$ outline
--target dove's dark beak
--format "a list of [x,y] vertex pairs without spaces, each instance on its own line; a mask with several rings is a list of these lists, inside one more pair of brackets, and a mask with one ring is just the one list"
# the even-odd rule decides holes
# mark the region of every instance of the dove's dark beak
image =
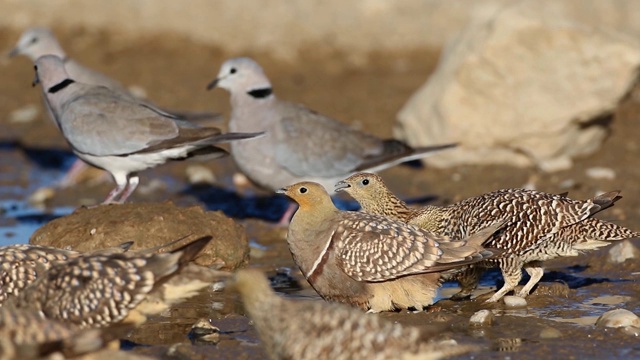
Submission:
[[34,66],[35,70],[35,76],[32,82],[32,87],[34,87],[41,82],[38,76],[37,70],[37,66]]
[[18,47],[14,48],[8,53],[8,57],[11,58],[16,56],[19,55],[20,51]]
[[217,78],[212,81],[212,82],[207,85],[207,90],[210,90],[217,86],[217,85],[219,81],[219,79]]

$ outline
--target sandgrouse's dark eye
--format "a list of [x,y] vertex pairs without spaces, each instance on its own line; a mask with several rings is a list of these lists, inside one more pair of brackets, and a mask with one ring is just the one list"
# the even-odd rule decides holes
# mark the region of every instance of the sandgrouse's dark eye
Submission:
[[231,68],[230,70],[230,74],[235,74],[237,72],[236,68]]
[[299,190],[299,192],[303,194],[307,192],[307,188],[303,187],[302,186]]
[[363,185],[367,185],[369,184],[369,180],[368,179],[364,179],[363,181],[362,179],[362,183]]

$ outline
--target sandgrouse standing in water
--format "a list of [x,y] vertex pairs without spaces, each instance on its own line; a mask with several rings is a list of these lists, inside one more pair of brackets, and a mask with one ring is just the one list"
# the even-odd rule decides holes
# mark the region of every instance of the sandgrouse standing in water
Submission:
[[530,274],[530,279],[517,295],[525,298],[543,275],[542,261],[564,256],[576,256],[582,252],[608,245],[612,241],[638,237],[639,233],[606,221],[592,218],[594,214],[610,206],[620,198],[618,191],[608,192],[587,200],[574,200],[565,196],[524,189],[503,189],[464,200],[458,203],[444,207],[430,206],[412,209],[390,192],[380,177],[369,173],[360,173],[336,183],[336,191],[345,191],[359,202],[364,212],[385,215],[436,233],[456,239],[462,239],[499,219],[507,221],[503,227],[489,238],[484,246],[504,250],[503,254],[487,260],[458,275],[462,288],[456,297],[461,298],[469,295],[477,286],[483,267],[500,267],[506,284],[486,302],[496,302],[517,286],[522,277],[522,267]]
[[255,326],[271,360],[281,359],[314,360],[324,359],[339,360],[425,359],[438,359],[472,351],[476,348],[472,346],[432,342],[425,342],[424,336],[418,328],[408,327],[386,321],[378,316],[363,314],[357,310],[341,304],[330,304],[320,301],[295,301],[285,299],[275,294],[263,274],[256,270],[239,270],[235,275],[233,286],[240,293],[245,309]]
[[421,309],[432,302],[440,283],[440,272],[483,260],[495,254],[483,247],[483,243],[503,224],[498,220],[460,241],[452,241],[448,238],[383,216],[354,212],[339,211],[333,204],[329,195],[321,185],[313,182],[301,182],[280,190],[300,205],[293,217],[287,235],[287,241],[295,262],[314,289],[326,300],[348,303],[370,312],[376,312],[410,308]]

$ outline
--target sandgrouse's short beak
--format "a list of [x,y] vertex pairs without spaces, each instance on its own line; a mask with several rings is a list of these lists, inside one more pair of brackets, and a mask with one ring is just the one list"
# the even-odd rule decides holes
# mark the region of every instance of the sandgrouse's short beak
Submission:
[[218,83],[220,79],[218,78],[215,79],[207,85],[207,90],[210,90],[217,86]]
[[340,181],[335,185],[334,190],[336,192],[338,192],[351,187],[352,186],[348,183],[344,181]]
[[20,49],[16,47],[17,48],[13,48],[10,52],[8,52],[7,56],[10,58],[14,57],[20,54]]
[[281,188],[275,191],[276,193],[281,194],[286,194],[286,193],[288,189],[287,187],[283,187],[285,188]]

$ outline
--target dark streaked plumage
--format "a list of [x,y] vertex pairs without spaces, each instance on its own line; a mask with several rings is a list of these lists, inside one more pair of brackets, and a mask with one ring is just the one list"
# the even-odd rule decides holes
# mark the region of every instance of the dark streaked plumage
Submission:
[[[477,266],[487,267],[500,266],[506,284],[487,301],[495,302],[518,285],[522,277],[522,267],[532,278],[517,295],[525,298],[543,275],[542,261],[563,256],[575,256],[584,251],[607,245],[609,241],[638,237],[640,233],[590,216],[607,208],[620,198],[617,191],[605,193],[588,200],[572,200],[564,194],[557,195],[523,189],[503,189],[464,200],[458,203],[444,207],[428,206],[417,209],[411,209],[388,190],[380,177],[374,174],[363,173],[354,175],[336,184],[337,190],[347,192],[359,202],[365,212],[383,214],[457,240],[463,238],[498,219],[503,219],[507,221],[504,227],[486,242],[485,246],[504,250],[503,255],[482,262]],[[464,285],[458,297],[469,295],[477,285],[480,272],[475,268],[462,275],[472,278],[460,279]]]
[[447,237],[437,235],[410,225],[380,216],[354,212],[342,212],[335,208],[326,190],[318,183],[302,182],[280,190],[300,205],[290,224],[287,239],[293,258],[308,281],[324,299],[351,304],[372,312],[411,308],[421,308],[431,303],[439,285],[439,272],[482,260],[493,255],[491,251],[483,248],[482,243],[501,226],[499,221],[481,230],[462,241],[451,242]]
[[388,322],[376,315],[365,315],[354,309],[340,304],[330,304],[318,301],[296,301],[283,299],[275,294],[263,274],[256,270],[239,270],[235,277],[234,286],[240,293],[245,309],[252,320],[271,360],[281,359],[314,360],[326,359],[337,360],[347,359],[351,360],[404,359],[436,359],[468,352],[474,350],[473,346],[444,344],[435,342],[426,343],[419,329]]

